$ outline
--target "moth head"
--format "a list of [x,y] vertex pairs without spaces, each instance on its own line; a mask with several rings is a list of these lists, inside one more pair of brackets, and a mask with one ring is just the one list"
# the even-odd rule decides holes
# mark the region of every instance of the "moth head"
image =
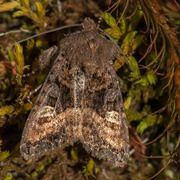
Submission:
[[90,31],[96,29],[96,25],[94,21],[93,20],[89,18],[85,18],[82,24],[82,26],[85,32],[86,31]]

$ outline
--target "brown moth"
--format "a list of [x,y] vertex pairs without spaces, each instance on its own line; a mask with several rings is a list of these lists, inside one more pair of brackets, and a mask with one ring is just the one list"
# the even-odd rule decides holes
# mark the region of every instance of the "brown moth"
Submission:
[[123,105],[123,101],[116,73],[113,66],[113,59],[120,54],[117,46],[113,43],[105,38],[99,32],[93,20],[86,18],[82,24],[84,30],[70,35],[61,40],[59,48],[54,47],[44,52],[41,56],[41,60],[47,61],[54,52],[58,52],[58,55],[45,81],[33,108],[30,113],[23,132],[20,148],[22,157],[26,160],[33,159],[37,159],[42,156],[63,148],[72,144],[77,141],[81,142],[86,150],[91,153],[94,157],[105,160],[115,167],[122,167],[126,165],[129,157],[129,137],[126,116]]

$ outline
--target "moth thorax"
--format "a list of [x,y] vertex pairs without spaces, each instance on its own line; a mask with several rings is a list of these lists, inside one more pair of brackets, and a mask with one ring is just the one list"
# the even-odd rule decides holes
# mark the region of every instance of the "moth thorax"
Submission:
[[93,51],[95,52],[99,46],[100,45],[96,43],[98,42],[93,38],[91,40],[90,39],[88,43],[89,45],[89,46],[92,50]]

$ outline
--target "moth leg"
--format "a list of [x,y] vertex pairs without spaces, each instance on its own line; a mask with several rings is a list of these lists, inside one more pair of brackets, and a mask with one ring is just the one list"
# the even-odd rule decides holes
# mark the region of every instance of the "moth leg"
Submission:
[[18,77],[23,77],[21,78],[29,77],[35,74],[38,70],[42,71],[44,68],[51,64],[51,63],[54,59],[53,57],[55,56],[58,51],[58,47],[54,45],[55,46],[53,46],[46,50],[42,53],[40,55],[38,60],[39,66],[39,68],[37,68],[30,73],[19,75],[15,76]]
[[30,99],[31,96],[35,93],[40,90],[43,84],[40,84],[39,86],[32,91],[31,91],[27,97],[27,100],[31,105],[32,103]]
[[54,60],[54,56],[55,58],[58,52],[58,47],[54,45],[55,46],[53,46],[46,50],[42,53],[40,54],[39,59],[39,68],[41,71],[46,67],[51,64],[51,62]]
[[[25,74],[16,76],[17,77],[29,77],[34,74],[39,70],[41,70],[41,71],[46,67],[49,65],[50,65],[54,58],[53,58],[58,51],[58,47],[57,46],[53,46],[43,52],[39,57],[39,68],[37,68],[33,71],[30,73]],[[42,86],[42,84],[40,84],[40,85],[29,93],[27,97],[27,100],[31,105],[32,103],[30,99],[31,96],[38,91],[39,91],[39,90]]]

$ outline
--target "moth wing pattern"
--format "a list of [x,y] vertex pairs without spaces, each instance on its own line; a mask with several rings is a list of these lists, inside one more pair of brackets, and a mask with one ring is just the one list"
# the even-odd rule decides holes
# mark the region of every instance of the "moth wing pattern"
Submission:
[[56,112],[56,107],[57,109],[58,107],[60,111],[60,105],[58,99],[60,96],[60,92],[57,84],[56,83],[57,78],[60,73],[56,67],[61,67],[63,62],[63,59],[60,55],[48,76],[36,101],[34,106],[29,115],[25,125],[21,141],[20,150],[22,155],[25,160],[34,159],[36,159],[41,156],[46,154],[48,150],[55,149],[56,147],[60,147],[63,143],[60,141],[64,139],[63,134],[62,132],[64,127],[65,128],[63,119],[58,119],[58,115]]
[[[114,166],[117,167],[121,166],[122,167],[127,163],[129,156],[129,143],[128,128],[122,98],[118,81],[116,73],[113,66],[113,62],[110,63],[105,63],[101,73],[92,76],[95,78],[89,80],[92,85],[93,86],[89,86],[85,93],[86,101],[85,107],[83,112],[82,133],[83,137],[82,141],[86,150],[92,152],[92,155],[99,158],[107,161]],[[96,84],[93,82],[96,81]]]
[[91,152],[93,156],[107,161],[116,167],[122,167],[127,163],[129,155],[129,139],[127,122],[120,89],[116,73],[113,66],[113,58],[119,55],[119,52],[114,44],[100,35],[94,22],[90,19],[86,18],[83,23],[83,30],[67,37],[60,41],[60,45],[61,53],[58,57],[49,74],[30,114],[27,120],[23,133],[20,148],[21,154],[25,160],[36,159],[53,151],[63,148],[72,144],[78,140],[82,142],[86,150]]

